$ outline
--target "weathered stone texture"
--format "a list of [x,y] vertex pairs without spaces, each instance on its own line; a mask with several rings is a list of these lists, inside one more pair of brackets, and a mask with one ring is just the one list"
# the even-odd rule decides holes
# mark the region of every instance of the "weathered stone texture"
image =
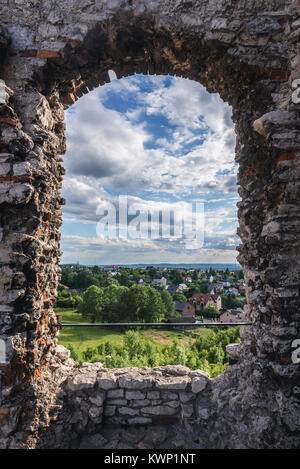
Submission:
[[[0,81],[1,94],[0,115],[0,260],[0,328],[1,338],[11,344],[7,363],[1,364],[1,412],[0,447],[30,447],[80,444],[80,437],[95,432],[99,446],[110,439],[98,435],[103,415],[95,403],[105,397],[103,407],[116,424],[121,422],[160,425],[160,418],[169,419],[169,430],[200,439],[202,447],[298,447],[300,442],[299,392],[299,365],[291,360],[293,340],[300,338],[300,252],[299,248],[300,150],[299,103],[295,102],[295,80],[300,78],[300,8],[298,0],[205,1],[135,0],[57,2],[50,0],[38,3],[19,0],[0,4]],[[232,106],[237,137],[236,160],[239,164],[238,183],[241,200],[238,204],[239,232],[242,243],[238,248],[247,283],[248,315],[254,326],[243,328],[240,350],[229,349],[230,365],[224,374],[205,385],[205,375],[180,368],[161,368],[142,375],[132,369],[104,372],[99,364],[86,364],[77,371],[65,352],[56,350],[56,338],[59,328],[53,309],[59,277],[61,206],[60,190],[64,172],[61,155],[65,152],[64,110],[85,93],[109,81],[108,72],[111,68],[120,77],[135,73],[172,74],[198,81],[211,92],[216,92]],[[179,394],[180,407],[168,407],[181,422],[174,423],[174,415],[150,417],[141,414],[143,408],[166,408],[163,395],[164,390]],[[128,391],[146,393],[145,400],[155,401],[140,408],[130,404],[139,401],[125,396]],[[111,399],[126,400],[126,408],[139,414],[132,416],[120,415],[118,404],[104,406]],[[147,447],[151,444],[145,430],[144,439],[135,444]],[[200,425],[188,423],[192,410]],[[115,440],[115,446],[125,444],[120,435]],[[186,398],[198,390],[201,398]],[[85,400],[79,405],[85,394],[96,401]],[[204,435],[201,426],[204,421],[206,430]]]

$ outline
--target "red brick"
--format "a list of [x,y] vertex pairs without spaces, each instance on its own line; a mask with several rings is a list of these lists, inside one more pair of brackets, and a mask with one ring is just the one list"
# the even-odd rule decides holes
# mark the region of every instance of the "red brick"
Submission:
[[55,58],[59,58],[60,56],[60,55],[57,51],[47,50],[38,50],[37,53],[37,57],[42,58],[40,59]]
[[256,344],[253,342],[251,342],[250,347],[251,354],[252,352],[255,356],[257,352],[256,348]]
[[7,117],[0,117],[0,122],[7,124],[14,127],[20,126],[20,122],[17,120]]
[[254,166],[249,166],[244,172],[242,176],[243,179],[247,179],[252,176],[254,176],[258,173],[258,169],[257,167],[253,165]]
[[24,50],[26,51],[21,51],[20,54],[21,57],[26,57],[30,58],[38,56],[37,55],[37,50]]
[[37,368],[34,372],[34,374],[35,378],[36,378],[38,379],[41,375],[41,368]]
[[30,177],[26,176],[0,176],[0,183],[3,182],[29,182],[31,181]]
[[4,386],[8,386],[12,384],[14,381],[15,376],[13,371],[11,367],[11,365],[2,365],[1,364],[0,369],[2,373],[2,383]]
[[10,153],[8,145],[4,142],[0,140],[0,153]]
[[283,364],[290,364],[292,363],[292,359],[291,356],[280,356],[282,357],[278,357],[276,361],[278,362],[276,363]]
[[271,81],[272,80],[276,81],[280,81],[284,82],[288,80],[290,73],[290,71],[286,70],[273,70],[270,74]]
[[31,58],[36,57],[43,59],[52,58],[58,58],[61,56],[60,55],[57,51],[49,50],[26,50],[20,52],[20,56],[23,57]]
[[276,162],[277,164],[281,161],[289,160],[293,160],[295,157],[295,153],[293,152],[285,152],[281,154],[276,158]]

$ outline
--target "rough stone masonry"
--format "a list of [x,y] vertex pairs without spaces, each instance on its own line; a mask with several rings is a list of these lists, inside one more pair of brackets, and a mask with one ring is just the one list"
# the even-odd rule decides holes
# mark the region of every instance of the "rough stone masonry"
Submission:
[[[300,4],[299,0],[127,0],[75,0],[64,2],[53,0],[0,0],[0,102],[0,238],[1,242],[0,307],[1,377],[0,448],[141,447],[228,448],[295,448],[300,446],[300,364],[292,361],[293,340],[300,338],[299,272],[300,268],[300,121],[298,100],[293,98],[300,74]],[[254,325],[242,330],[240,348],[232,347],[230,364],[222,375],[212,380],[202,373],[180,368],[106,370],[99,364],[76,367],[66,352],[57,347],[58,326],[53,309],[59,277],[61,206],[60,190],[64,171],[61,156],[65,152],[64,111],[85,93],[109,81],[108,70],[114,70],[118,77],[139,73],[178,75],[199,82],[232,106],[237,138],[235,159],[239,164],[238,182],[241,199],[238,206],[240,246],[238,258],[243,267],[247,284],[248,317]]]

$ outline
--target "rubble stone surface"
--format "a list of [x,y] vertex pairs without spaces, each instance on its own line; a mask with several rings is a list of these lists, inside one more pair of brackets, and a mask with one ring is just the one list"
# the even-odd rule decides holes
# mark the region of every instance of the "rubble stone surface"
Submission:
[[[300,0],[190,0],[171,0],[55,1],[3,0],[0,5],[0,91],[0,243],[0,336],[7,346],[7,358],[0,364],[1,378],[0,401],[0,448],[72,447],[143,448],[160,447],[243,448],[294,448],[300,446],[299,364],[292,361],[293,342],[300,337],[300,235],[300,124],[297,82],[300,78]],[[238,207],[240,245],[238,259],[243,267],[247,286],[248,318],[254,325],[241,328],[241,347],[229,350],[230,364],[222,375],[212,380],[199,371],[191,372],[183,367],[161,367],[153,371],[136,369],[104,370],[102,364],[84,364],[79,369],[62,349],[56,349],[59,326],[53,310],[59,279],[61,206],[64,202],[60,195],[63,173],[62,156],[65,152],[64,110],[89,91],[109,81],[108,70],[114,70],[118,77],[141,73],[178,75],[199,82],[232,106],[236,133],[236,155],[240,201]],[[129,392],[141,392],[150,403],[137,407],[138,399],[129,397]],[[178,406],[169,406],[164,391],[178,395]],[[126,432],[122,426],[125,422],[129,427],[142,426],[142,430]],[[155,438],[159,428],[161,438]]]

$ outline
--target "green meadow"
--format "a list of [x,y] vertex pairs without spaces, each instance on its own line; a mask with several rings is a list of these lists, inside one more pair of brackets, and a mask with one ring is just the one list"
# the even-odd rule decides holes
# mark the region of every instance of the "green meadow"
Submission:
[[[70,344],[80,352],[90,347],[95,348],[99,345],[108,341],[113,345],[123,345],[123,339],[125,331],[129,328],[84,327],[66,327],[61,329],[59,334],[58,343],[66,347]],[[191,337],[188,331],[184,332],[168,329],[170,328],[160,329],[155,328],[149,329],[145,329],[137,328],[143,338],[147,339],[156,345],[162,345],[172,344],[173,341],[176,340],[183,345],[188,345],[189,341],[194,341],[195,339]],[[74,309],[69,309],[55,308],[56,314],[62,314],[62,324],[79,323],[85,323],[90,322]],[[193,335],[195,334],[202,336],[209,333],[209,329],[193,330]]]

